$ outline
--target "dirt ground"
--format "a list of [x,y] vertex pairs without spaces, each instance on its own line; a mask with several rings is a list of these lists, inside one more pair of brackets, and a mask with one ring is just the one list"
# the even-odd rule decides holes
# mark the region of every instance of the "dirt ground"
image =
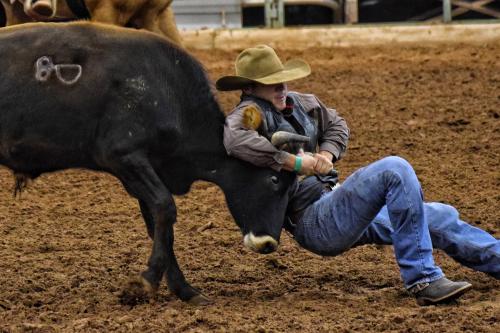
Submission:
[[[45,175],[39,178],[17,200],[12,197],[13,180],[9,170],[0,168],[0,332],[103,332],[107,331],[166,332],[500,332],[500,282],[486,275],[460,266],[440,251],[435,252],[436,260],[451,279],[467,279],[475,288],[454,304],[422,308],[404,291],[391,247],[364,246],[332,258],[321,257],[302,250],[284,233],[278,253],[260,257],[243,247],[241,235],[228,212],[221,190],[208,183],[196,183],[188,195],[177,198],[179,217],[176,226],[176,251],[181,267],[188,279],[214,301],[214,305],[198,308],[184,304],[163,288],[156,299],[133,307],[121,304],[118,295],[128,280],[144,269],[151,246],[136,201],[127,195],[117,180],[106,174],[74,170]],[[395,154],[405,157],[414,165],[428,201],[441,201],[457,206],[464,219],[500,237],[500,45],[476,45],[402,46],[338,49],[312,49],[302,52],[277,52],[284,58],[301,57],[312,65],[313,75],[290,85],[292,89],[314,93],[345,117],[352,131],[348,153],[337,165],[343,179],[357,168],[384,156]],[[212,79],[231,72],[236,52],[192,51],[206,67]],[[223,93],[218,96],[224,110],[228,111],[238,99],[237,93]],[[209,223],[212,227],[202,231],[197,230]]]

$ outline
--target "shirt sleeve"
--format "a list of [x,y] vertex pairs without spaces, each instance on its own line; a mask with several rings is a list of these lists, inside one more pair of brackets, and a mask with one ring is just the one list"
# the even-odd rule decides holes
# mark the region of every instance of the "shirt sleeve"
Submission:
[[[262,136],[255,130],[245,128],[243,124],[243,112],[245,107],[235,108],[226,118],[224,129],[224,145],[229,156],[230,155],[236,157],[260,167],[269,167],[279,172],[283,165],[288,158],[290,154],[274,147],[266,137]],[[254,106],[258,108],[255,104]]]
[[334,109],[327,108],[320,100],[316,98],[320,106],[318,114],[320,131],[319,136],[319,150],[327,151],[334,155],[335,159],[338,160],[342,158],[346,152],[350,131],[344,118],[340,117]]

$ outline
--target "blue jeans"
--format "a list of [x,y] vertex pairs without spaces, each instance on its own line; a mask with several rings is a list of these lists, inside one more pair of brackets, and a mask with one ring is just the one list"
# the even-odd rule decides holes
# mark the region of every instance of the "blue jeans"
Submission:
[[307,208],[294,233],[295,238],[301,246],[317,254],[328,256],[337,255],[353,247],[365,244],[393,244],[396,258],[406,288],[410,288],[418,283],[435,281],[443,276],[441,269],[435,265],[432,254],[433,246],[442,249],[460,263],[500,278],[500,242],[486,232],[459,220],[457,211],[453,207],[437,203],[424,203],[420,184],[411,165],[400,157],[387,157],[358,170],[346,179],[342,185],[324,196]]

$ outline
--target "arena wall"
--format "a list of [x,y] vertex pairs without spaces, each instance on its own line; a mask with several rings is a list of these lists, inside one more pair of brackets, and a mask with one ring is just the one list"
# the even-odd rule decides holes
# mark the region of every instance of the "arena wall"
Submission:
[[182,32],[184,43],[187,48],[206,49],[240,50],[250,46],[263,43],[282,49],[288,49],[299,50],[314,47],[336,47],[367,46],[391,43],[409,44],[444,43],[500,43],[500,23],[478,23],[476,24],[451,24],[417,25],[343,26],[312,28],[313,27],[295,28],[273,29],[225,29],[187,30]]

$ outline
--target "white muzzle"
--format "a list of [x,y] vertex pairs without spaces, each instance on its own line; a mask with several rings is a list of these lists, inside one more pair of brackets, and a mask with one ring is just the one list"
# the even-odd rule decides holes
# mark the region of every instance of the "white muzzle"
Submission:
[[278,243],[275,239],[268,235],[264,236],[256,236],[251,232],[244,236],[244,245],[248,248],[255,252],[265,254],[270,253],[276,251],[277,247],[278,247]]

